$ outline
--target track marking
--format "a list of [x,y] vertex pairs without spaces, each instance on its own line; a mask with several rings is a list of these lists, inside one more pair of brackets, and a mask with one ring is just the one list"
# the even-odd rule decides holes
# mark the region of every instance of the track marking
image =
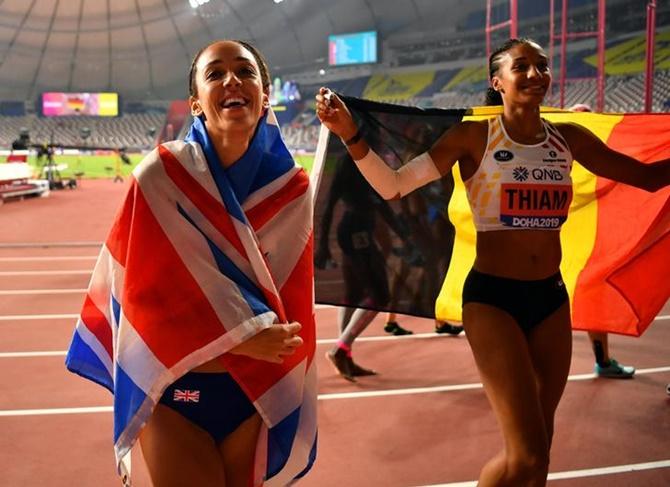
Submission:
[[67,355],[67,351],[59,351],[44,351],[22,352],[8,352],[0,353],[0,358],[29,358],[63,356]]
[[[68,314],[45,314],[23,315],[0,315],[0,321],[12,321],[35,320],[65,319],[69,318],[76,319],[79,317],[79,313],[72,313]],[[37,290],[39,292],[30,292],[27,294],[40,294],[44,291],[44,294],[48,294],[53,290]],[[63,290],[63,293],[68,292],[86,292],[86,289],[80,290]],[[0,291],[0,295],[4,294],[11,295],[16,294],[11,291]],[[318,305],[316,309],[320,309]],[[383,339],[387,337],[379,337]],[[331,342],[334,343],[336,339]]]
[[92,272],[92,270],[42,270],[38,271],[0,271],[0,276],[28,276],[51,275],[90,275]]
[[[60,315],[46,314],[24,315],[0,315],[0,321],[15,320],[31,320],[54,319],[54,317],[63,318],[77,318],[79,315],[75,313],[71,314],[64,314]],[[357,342],[366,341],[372,341],[392,339],[400,339],[425,338],[439,336],[450,336],[447,334],[438,334],[432,333],[415,334],[400,336],[393,336],[361,337],[357,338]],[[44,290],[28,290],[24,292],[27,294],[47,294],[51,292],[57,293],[76,292],[85,292],[85,289],[79,289],[51,290],[48,289]],[[9,295],[18,294],[25,291],[19,290],[5,290],[0,292],[0,295],[5,294]],[[659,315],[653,321],[659,321],[670,320],[670,315]],[[316,341],[320,344],[335,343],[336,339],[324,339]],[[316,305],[316,309],[327,309],[334,306],[329,305]]]
[[72,242],[26,242],[4,243],[0,243],[0,249],[25,248],[41,248],[64,247],[100,247],[103,242],[81,241],[74,241]]
[[24,290],[0,290],[0,296],[5,295],[37,295],[60,294],[78,294],[85,293],[88,289],[83,288],[81,289],[46,289]]
[[80,316],[77,314],[41,314],[39,315],[4,315],[0,316],[0,321],[12,321],[35,320],[40,320],[63,319],[76,319]]
[[[660,461],[604,467],[569,471],[549,473],[548,480],[556,480],[609,475],[620,473],[628,473],[638,471],[666,468],[670,467],[670,460],[660,460]],[[425,485],[421,487],[473,487],[477,485],[477,481],[462,482]]]
[[0,410],[0,417],[19,416],[51,415],[74,414],[106,413],[114,411],[112,406],[100,406],[98,407],[61,408],[47,409],[38,409],[8,410]]
[[97,256],[36,256],[34,257],[0,257],[0,262],[15,262],[48,261],[52,261],[89,260],[95,260],[99,257]]
[[[439,386],[410,388],[355,392],[319,394],[317,400],[357,399],[377,397],[448,392],[482,389],[483,387],[481,383],[468,383],[466,384],[458,384]],[[111,406],[101,406],[98,407],[62,408],[39,409],[0,410],[0,417],[4,417],[38,415],[44,415],[73,414],[80,413],[85,414],[90,413],[109,412],[113,410]],[[670,366],[647,369],[640,369],[635,373],[641,375],[655,373],[670,372]],[[568,377],[569,382],[585,380],[591,380],[596,378],[595,374],[591,373],[587,374],[577,374]]]

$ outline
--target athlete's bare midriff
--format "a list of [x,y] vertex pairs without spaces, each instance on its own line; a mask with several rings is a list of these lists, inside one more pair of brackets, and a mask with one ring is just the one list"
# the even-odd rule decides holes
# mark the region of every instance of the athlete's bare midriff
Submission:
[[477,232],[477,255],[474,266],[477,271],[501,277],[525,280],[533,280],[546,278],[558,272],[561,260],[560,231],[522,230],[499,231]]
[[198,366],[193,369],[194,372],[219,373],[227,372],[225,367],[219,358],[215,358]]

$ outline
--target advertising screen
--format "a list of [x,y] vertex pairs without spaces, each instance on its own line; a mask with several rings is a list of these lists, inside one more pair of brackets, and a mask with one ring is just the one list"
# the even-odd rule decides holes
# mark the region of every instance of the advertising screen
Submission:
[[377,62],[377,31],[364,32],[334,35],[330,35],[328,40],[329,46],[329,66],[336,66],[356,64],[373,63]]
[[119,112],[118,107],[118,93],[73,93],[47,92],[42,94],[42,114],[45,116],[76,116],[80,115],[99,116],[118,116]]

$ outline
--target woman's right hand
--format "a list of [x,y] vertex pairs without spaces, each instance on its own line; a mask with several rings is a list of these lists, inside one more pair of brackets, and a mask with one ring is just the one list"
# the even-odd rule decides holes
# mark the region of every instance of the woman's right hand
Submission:
[[300,323],[296,322],[275,324],[261,331],[252,337],[230,350],[230,353],[248,356],[255,359],[262,360],[274,363],[283,363],[285,357],[294,354],[297,347],[303,345],[303,340],[298,334],[302,327]]
[[355,136],[358,129],[349,110],[344,103],[336,94],[326,87],[321,87],[316,96],[316,113],[322,124],[332,132],[343,140],[348,140]]

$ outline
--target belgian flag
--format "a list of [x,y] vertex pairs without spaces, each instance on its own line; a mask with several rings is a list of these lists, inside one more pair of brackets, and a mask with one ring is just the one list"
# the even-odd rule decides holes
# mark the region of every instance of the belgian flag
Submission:
[[[340,140],[323,128],[311,177],[315,183],[315,286],[317,303],[376,309],[460,323],[462,284],[474,260],[476,235],[458,164],[449,175],[396,201],[383,201],[360,175]],[[670,297],[670,187],[652,193],[596,176],[575,162],[573,166],[573,199],[568,219],[561,231],[563,254],[561,271],[571,298],[573,328],[640,336]],[[480,120],[500,114],[500,107],[478,107],[463,109],[424,109],[381,103],[341,96],[351,111],[371,148],[391,167],[396,168],[429,149],[443,133],[460,120]],[[605,114],[568,112],[544,107],[542,116],[552,122],[572,122],[582,124],[613,148],[646,163],[670,157],[670,114]]]

